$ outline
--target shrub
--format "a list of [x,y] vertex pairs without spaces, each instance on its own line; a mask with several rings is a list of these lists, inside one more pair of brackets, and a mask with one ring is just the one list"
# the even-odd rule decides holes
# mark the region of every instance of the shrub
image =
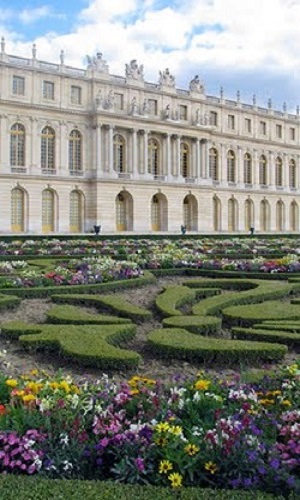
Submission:
[[208,316],[205,317],[201,316],[175,316],[163,319],[163,326],[169,328],[173,327],[176,328],[183,328],[188,331],[192,333],[205,336],[214,335],[219,335],[221,331],[221,319],[216,317]]
[[226,308],[222,312],[224,320],[231,325],[238,326],[251,326],[255,323],[267,320],[281,320],[285,318],[288,320],[295,319],[300,319],[300,307],[287,303],[283,303],[279,301],[272,301],[271,300],[259,304],[235,306]]
[[176,285],[173,286],[167,286],[163,292],[157,296],[155,304],[156,304],[157,309],[161,312],[163,316],[172,316],[183,314],[177,308],[186,304],[194,302],[196,298],[196,293],[186,286]]
[[260,325],[257,325],[253,328],[234,327],[231,331],[233,337],[242,340],[250,340],[268,342],[275,342],[287,345],[291,347],[298,346],[300,345],[300,334],[295,334],[284,331],[280,331],[264,329],[264,324]]
[[69,305],[56,305],[49,310],[46,314],[47,318],[47,322],[52,324],[56,323],[57,324],[120,324],[131,323],[130,319],[116,317],[109,315],[97,314],[93,314],[83,311],[77,307]]

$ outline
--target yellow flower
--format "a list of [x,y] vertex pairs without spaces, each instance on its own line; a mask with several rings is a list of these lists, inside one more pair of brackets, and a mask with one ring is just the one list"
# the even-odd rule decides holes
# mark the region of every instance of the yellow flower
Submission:
[[25,391],[23,390],[16,390],[18,391],[14,392],[14,395],[17,396],[21,397],[25,395]]
[[292,405],[292,403],[288,400],[284,400],[280,403],[283,405],[287,407],[293,406]]
[[64,390],[67,393],[71,392],[70,391],[70,386],[68,382],[64,380],[60,382],[59,387],[59,388]]
[[166,474],[173,469],[173,467],[172,463],[168,460],[162,460],[159,465],[159,473],[162,474]]
[[141,392],[137,389],[132,389],[130,392],[131,395],[137,395]]
[[195,383],[194,388],[197,390],[202,390],[204,391],[208,389],[211,384],[211,382],[209,380],[201,379]]
[[168,430],[168,432],[176,436],[178,436],[182,434],[182,427],[181,427],[177,425],[178,426],[170,426]]
[[128,385],[135,387],[141,379],[139,376],[135,376],[133,377],[128,381]]
[[206,470],[212,474],[215,474],[218,469],[217,465],[211,461],[207,462],[206,462],[204,466],[205,470]]
[[155,427],[155,430],[160,433],[166,432],[168,431],[170,427],[168,423],[166,422],[160,422],[162,423],[158,423]]
[[42,389],[43,385],[41,383],[37,383],[32,381],[26,385],[26,389],[27,389],[36,394]]
[[194,444],[191,444],[191,443],[186,446],[185,446],[184,450],[188,455],[192,456],[196,454],[200,449],[199,447]]
[[27,403],[32,401],[36,399],[34,395],[35,394],[26,394],[28,395],[24,395],[23,398],[22,397],[24,403]]
[[157,446],[161,446],[162,447],[166,446],[167,442],[167,439],[165,437],[161,436],[160,436],[154,440],[154,441]]
[[18,381],[15,379],[7,379],[6,381],[6,385],[10,387],[16,387],[18,385]]
[[49,385],[51,389],[55,390],[59,388],[59,383],[57,382],[50,382]]
[[32,376],[36,376],[38,374],[38,370],[36,369],[32,369],[30,373]]
[[178,488],[182,486],[182,475],[181,475],[178,473],[173,473],[169,475],[168,478],[170,480],[172,488]]

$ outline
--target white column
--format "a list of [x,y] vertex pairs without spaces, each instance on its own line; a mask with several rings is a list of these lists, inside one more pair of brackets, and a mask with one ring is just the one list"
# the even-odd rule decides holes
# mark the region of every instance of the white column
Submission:
[[268,166],[268,177],[267,181],[268,185],[274,189],[275,187],[275,170],[274,153],[271,151],[269,151]]
[[113,139],[114,127],[113,125],[109,125],[108,132],[108,169],[109,173],[112,173],[113,171]]
[[252,162],[252,184],[255,186],[257,186],[259,181],[259,173],[258,156],[258,152],[255,148],[253,151]]
[[60,125],[59,147],[59,164],[56,164],[56,168],[57,172],[62,173],[60,174],[66,175],[69,169],[68,168],[68,150],[69,152],[68,143],[69,139],[67,136],[67,131],[66,122],[64,121],[60,121],[59,125]]
[[143,172],[144,174],[148,174],[148,131],[144,130],[144,142],[143,140],[144,148],[144,157],[143,168]]
[[196,170],[195,174],[197,179],[201,178],[202,177],[201,166],[201,155],[200,140],[198,139],[196,139]]
[[174,174],[177,178],[180,174],[181,176],[180,165],[180,150],[181,140],[181,136],[177,135],[176,138],[176,148],[175,146],[176,153],[174,159]]
[[133,129],[132,132],[132,172],[134,177],[136,177],[137,173],[137,129]]
[[170,140],[170,134],[166,134],[166,160],[165,167],[163,173],[165,175],[170,176],[171,170],[171,152],[170,145],[171,147]]
[[101,149],[102,143],[102,133],[101,124],[97,124],[95,129],[96,139],[96,162],[95,169],[97,173],[97,177],[98,176],[102,173],[102,153]]
[[9,170],[9,155],[10,145],[8,148],[7,145],[10,144],[10,136],[7,132],[7,115],[2,114],[0,118],[0,138],[1,142],[0,153],[0,159],[1,171],[4,172]]
[[196,139],[192,139],[192,143],[191,160],[191,176],[193,177],[197,177],[197,141]]
[[36,169],[38,165],[38,153],[39,143],[37,131],[37,119],[33,117],[30,117],[31,127],[31,141],[30,148],[27,149],[30,150],[30,158],[27,158],[27,163],[30,167],[32,169]]
[[285,190],[288,189],[289,179],[289,175],[288,168],[289,170],[288,160],[288,156],[285,152],[283,155],[283,159],[282,176],[282,185]]
[[244,164],[243,159],[242,148],[239,146],[238,145],[237,152],[237,180],[236,178],[237,183],[242,184],[244,183]]
[[227,179],[227,149],[225,145],[221,143],[220,167],[221,182],[227,184],[228,180]]

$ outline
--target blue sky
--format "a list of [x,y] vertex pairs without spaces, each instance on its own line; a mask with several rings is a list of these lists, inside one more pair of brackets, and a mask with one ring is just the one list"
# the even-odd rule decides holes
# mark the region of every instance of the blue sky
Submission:
[[125,64],[134,58],[144,65],[146,81],[157,82],[159,71],[168,67],[176,79],[176,87],[188,88],[189,82],[197,73],[203,81],[208,95],[218,95],[221,85],[224,89],[224,96],[229,99],[235,98],[238,89],[243,102],[251,103],[253,94],[257,96],[257,104],[266,107],[268,98],[272,98],[274,108],[282,109],[283,101],[287,103],[288,111],[292,113],[300,102],[300,0],[95,0],[0,0],[0,36],[5,36],[7,53],[30,57],[32,42],[37,44],[37,58],[57,63],[61,49],[65,51],[66,64],[77,67],[86,67],[86,54],[93,55],[100,50],[110,66],[110,73],[124,75]]

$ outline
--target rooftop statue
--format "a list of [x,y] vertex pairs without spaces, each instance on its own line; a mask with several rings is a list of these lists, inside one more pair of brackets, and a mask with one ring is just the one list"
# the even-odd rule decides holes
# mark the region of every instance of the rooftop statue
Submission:
[[162,85],[170,86],[174,87],[175,85],[175,77],[172,75],[171,74],[168,68],[167,67],[164,71],[160,71],[159,74],[160,75],[159,79],[159,83]]
[[144,69],[143,65],[138,65],[136,60],[134,59],[132,60],[131,60],[129,64],[125,64],[125,70],[126,78],[129,78],[137,80],[143,81],[144,77]]
[[88,55],[86,56],[88,63],[88,69],[92,69],[101,72],[109,73],[109,68],[107,63],[108,62],[102,59],[102,54],[101,52],[97,52],[96,56],[92,56],[92,57]]
[[200,93],[204,93],[204,91],[205,91],[203,82],[201,81],[200,80],[198,75],[194,75],[196,76],[191,80],[189,85],[190,91],[192,91]]

